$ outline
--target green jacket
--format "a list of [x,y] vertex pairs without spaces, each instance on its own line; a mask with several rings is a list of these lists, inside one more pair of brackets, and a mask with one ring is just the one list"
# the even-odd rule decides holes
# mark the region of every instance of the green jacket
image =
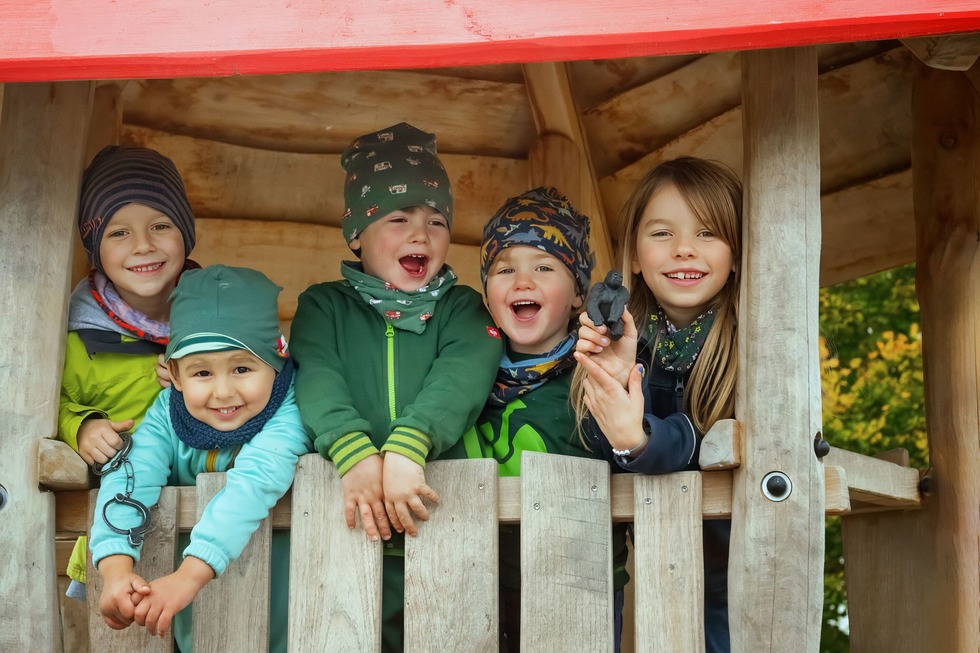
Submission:
[[423,466],[426,460],[457,455],[462,434],[475,423],[494,379],[502,353],[502,342],[479,295],[469,287],[453,286],[440,300],[422,335],[394,328],[344,280],[314,285],[300,295],[291,331],[291,351],[297,364],[296,393],[304,423],[311,430],[318,453],[333,460],[342,475],[361,460],[382,450],[399,452]]

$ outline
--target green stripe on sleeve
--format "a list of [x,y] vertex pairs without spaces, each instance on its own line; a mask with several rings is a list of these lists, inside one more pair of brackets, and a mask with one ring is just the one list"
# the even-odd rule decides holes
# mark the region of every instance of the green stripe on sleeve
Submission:
[[364,432],[353,432],[340,438],[329,448],[328,455],[335,463],[338,473],[342,476],[355,465],[366,458],[380,453]]

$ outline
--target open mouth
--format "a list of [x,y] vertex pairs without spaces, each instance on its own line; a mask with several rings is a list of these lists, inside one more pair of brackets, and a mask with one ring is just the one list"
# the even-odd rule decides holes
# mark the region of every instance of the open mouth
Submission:
[[228,417],[234,415],[242,406],[234,406],[232,407],[218,408],[210,409],[222,417]]
[[149,273],[154,272],[158,270],[164,266],[164,263],[160,262],[161,263],[156,263],[138,266],[129,267],[128,270],[135,273]]
[[701,272],[671,272],[664,275],[671,279],[680,280],[695,280],[700,279],[706,275]]
[[423,277],[426,273],[429,260],[429,257],[419,254],[410,254],[399,259],[399,263],[408,274],[413,277]]
[[511,303],[511,309],[517,319],[523,321],[532,320],[538,314],[541,309],[541,305],[536,302],[527,300]]

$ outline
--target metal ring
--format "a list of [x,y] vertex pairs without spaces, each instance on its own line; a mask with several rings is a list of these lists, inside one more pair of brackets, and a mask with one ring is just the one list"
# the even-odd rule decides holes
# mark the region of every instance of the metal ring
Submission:
[[105,463],[98,463],[93,466],[93,473],[97,476],[103,476],[119,468],[126,459],[132,448],[133,444],[132,438],[129,433],[123,433],[121,436],[123,440],[123,446],[110,460]]
[[[144,504],[121,493],[117,493],[114,497],[110,499],[104,504],[102,514],[105,524],[115,533],[128,536],[131,546],[137,547],[142,544],[146,532],[149,528],[150,518],[149,510]],[[112,503],[118,503],[122,505],[132,507],[140,513],[141,521],[139,525],[128,529],[122,529],[117,527],[111,523],[107,515],[107,510]]]

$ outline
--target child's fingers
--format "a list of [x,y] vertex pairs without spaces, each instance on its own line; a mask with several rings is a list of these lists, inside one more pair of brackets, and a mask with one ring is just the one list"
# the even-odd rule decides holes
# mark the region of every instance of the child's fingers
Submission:
[[[119,433],[125,432],[131,429],[135,423],[133,419],[128,419],[126,420],[114,421],[110,421],[110,425],[113,431],[118,434]],[[106,435],[106,440],[110,439],[110,436]]]
[[418,489],[418,494],[423,497],[436,504],[438,504],[440,500],[438,493],[432,488],[426,484],[424,484]]
[[391,536],[391,530],[384,502],[382,500],[378,500],[373,504],[374,516],[378,531],[382,539],[388,541]]
[[159,637],[164,638],[168,634],[173,616],[169,610],[162,612],[157,621],[157,629]]
[[131,622],[125,622],[118,619],[113,615],[102,613],[103,619],[106,625],[111,628],[116,630],[120,630],[124,629],[129,626]]
[[407,503],[401,502],[394,506],[406,534],[413,537],[417,536],[418,530],[414,520],[412,517],[412,513]]
[[419,496],[413,496],[408,503],[408,507],[419,521],[428,521],[429,517],[429,513],[427,508]]
[[150,586],[143,578],[134,574],[130,580],[131,586],[134,592],[139,595],[148,595],[150,592]]
[[367,537],[373,541],[377,541],[379,538],[378,529],[374,517],[374,513],[369,503],[359,503],[359,509],[362,526],[364,527]]
[[392,526],[396,532],[400,533],[404,531],[404,528],[398,515],[394,503],[390,501],[386,501],[385,504],[387,517],[390,521]]
[[356,521],[357,503],[351,498],[345,498],[344,511],[344,517],[347,527],[352,530],[356,527]]
[[623,337],[635,340],[638,338],[638,334],[635,321],[629,310],[624,310],[622,318],[624,323]]

